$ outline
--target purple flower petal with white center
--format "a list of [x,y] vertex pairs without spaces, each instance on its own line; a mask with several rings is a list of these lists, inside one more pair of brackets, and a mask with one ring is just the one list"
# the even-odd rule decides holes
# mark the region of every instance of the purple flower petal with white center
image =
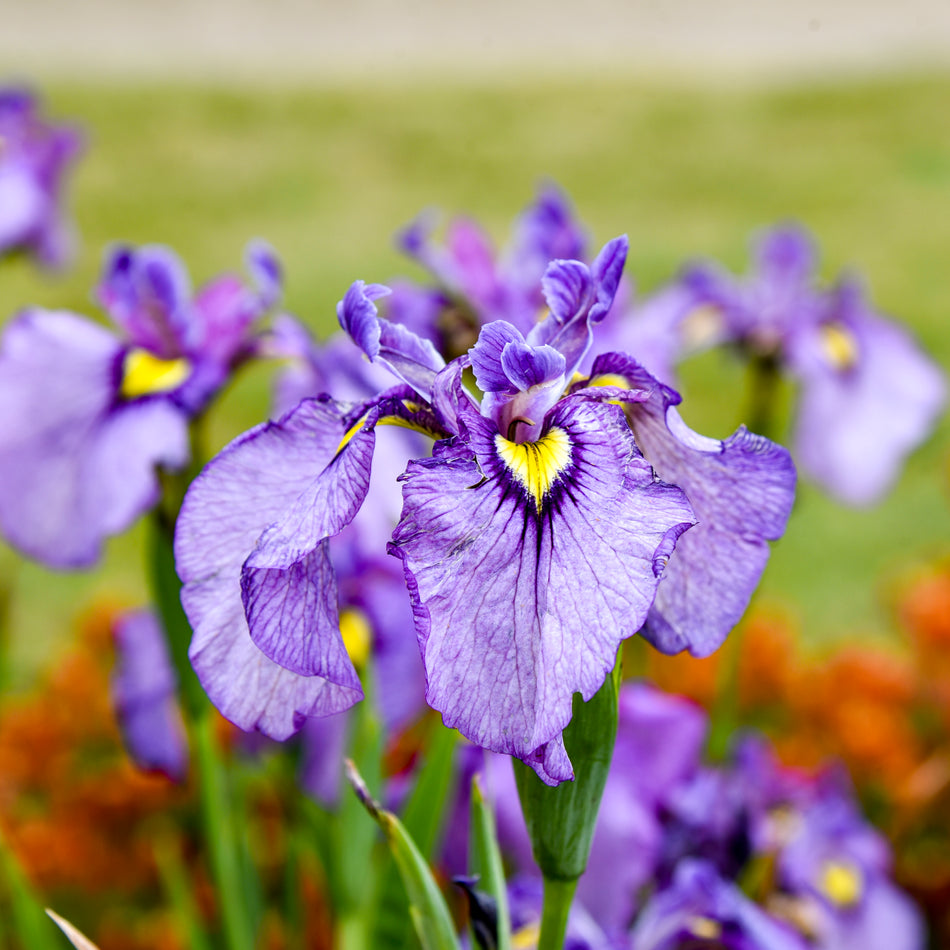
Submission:
[[684,489],[700,523],[680,540],[664,575],[642,634],[662,652],[675,653],[688,648],[693,655],[705,656],[716,650],[742,615],[768,559],[768,541],[781,537],[794,500],[795,470],[786,449],[741,428],[724,442],[700,436],[685,425],[675,407],[680,401],[679,394],[654,380],[638,363],[620,354],[609,354],[595,361],[591,380],[626,380],[630,386],[653,392],[648,400],[625,403],[637,445],[661,478]]
[[441,443],[432,459],[411,463],[404,478],[404,511],[391,548],[404,561],[428,678],[427,700],[453,726],[479,745],[523,758],[550,785],[573,776],[559,735],[570,719],[573,692],[589,700],[613,665],[619,641],[637,631],[652,601],[657,583],[656,552],[670,536],[692,522],[692,513],[680,490],[658,482],[637,452],[620,409],[579,400],[562,401],[549,415],[541,441],[520,445],[506,440],[487,419],[467,418],[469,444]]
[[188,767],[188,750],[183,721],[177,703],[177,681],[161,625],[154,613],[146,609],[124,614],[114,626],[117,661],[111,684],[113,700],[127,750],[135,763],[142,769],[160,771],[176,781],[184,781]]
[[341,326],[372,362],[382,362],[401,380],[413,388],[426,399],[431,398],[434,376],[445,366],[445,362],[429,340],[421,338],[405,327],[379,318],[374,301],[390,293],[389,288],[382,285],[367,285],[362,281],[355,281],[337,306],[337,313]]
[[189,657],[209,697],[226,717],[248,732],[256,728],[273,738],[285,739],[299,729],[306,716],[328,715],[346,709],[363,696],[359,681],[343,645],[336,613],[336,582],[322,543],[303,553],[293,565],[293,580],[302,586],[284,591],[289,616],[304,603],[317,603],[323,610],[321,631],[327,642],[307,644],[303,631],[294,631],[294,645],[286,649],[287,655],[299,655],[322,675],[305,676],[284,668],[267,657],[252,641],[242,601],[242,567],[264,533],[281,519],[333,459],[345,429],[345,413],[331,401],[307,401],[277,423],[264,424],[234,441],[207,466],[188,490],[177,525],[175,547],[177,568],[183,582],[182,601],[194,631]]
[[23,314],[6,327],[0,359],[0,401],[6,410],[0,432],[0,523],[6,538],[30,556],[58,568],[86,567],[95,562],[106,537],[122,531],[157,501],[160,492],[155,467],[180,468],[188,458],[187,421],[179,409],[162,399],[144,399],[125,403],[116,401],[117,375],[123,354],[121,343],[104,329],[70,313],[34,310]]

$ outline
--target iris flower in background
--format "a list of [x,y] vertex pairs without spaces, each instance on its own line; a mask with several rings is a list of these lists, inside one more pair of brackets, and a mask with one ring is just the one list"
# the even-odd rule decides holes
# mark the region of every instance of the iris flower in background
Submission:
[[[408,426],[437,440],[433,455],[410,462],[403,476],[403,511],[389,548],[403,563],[426,674],[428,703],[476,744],[522,758],[550,785],[574,776],[561,739],[575,691],[590,699],[614,664],[618,643],[647,624],[647,635],[662,648],[706,653],[718,646],[740,616],[765,563],[768,539],[781,535],[794,493],[794,470],[785,450],[742,429],[723,443],[691,433],[674,410],[679,395],[660,385],[629,357],[609,353],[594,361],[591,376],[573,378],[589,351],[594,330],[612,306],[626,256],[626,238],[607,244],[592,265],[562,260],[550,262],[541,285],[550,312],[525,335],[507,320],[486,323],[470,352],[447,365],[434,346],[402,325],[378,318],[376,304],[388,288],[355,282],[337,308],[342,327],[370,360],[388,367],[401,383],[356,406],[322,395],[237,439],[206,467],[186,496],[176,534],[176,555],[186,611],[195,631],[191,656],[213,701],[239,725],[284,738],[311,716],[329,715],[351,706],[363,693],[341,636],[331,540],[352,522],[368,494],[377,425]],[[678,560],[675,548],[688,528],[697,536],[690,553]],[[480,403],[464,388],[462,375],[469,366],[483,395]]]
[[80,152],[82,141],[78,131],[70,127],[51,124],[41,117],[37,98],[27,88],[0,88],[0,257],[17,252],[29,253],[43,266],[54,267],[65,265],[71,256],[74,242],[72,230],[63,210],[63,180],[70,166]]
[[718,345],[733,345],[748,357],[788,373],[800,385],[792,441],[793,454],[803,471],[837,499],[852,505],[867,505],[880,499],[895,481],[906,456],[927,437],[944,405],[947,391],[944,376],[904,328],[875,312],[857,278],[846,276],[828,290],[816,286],[816,252],[808,233],[793,225],[766,231],[755,247],[755,271],[742,281],[712,264],[690,266],[679,280],[640,305],[635,314],[614,325],[618,340],[640,352],[647,368],[665,382],[673,382],[676,363],[692,353]]
[[239,364],[255,354],[259,345],[256,322],[276,302],[280,287],[279,267],[270,249],[259,243],[248,247],[247,262],[255,282],[253,290],[231,275],[220,276],[193,295],[183,265],[169,249],[157,246],[114,249],[108,256],[97,296],[121,332],[115,333],[79,315],[67,311],[26,310],[7,324],[0,342],[0,404],[5,408],[0,428],[0,529],[7,540],[30,556],[55,568],[83,568],[96,562],[105,538],[121,532],[159,500],[158,468],[177,470],[189,459],[188,425]]

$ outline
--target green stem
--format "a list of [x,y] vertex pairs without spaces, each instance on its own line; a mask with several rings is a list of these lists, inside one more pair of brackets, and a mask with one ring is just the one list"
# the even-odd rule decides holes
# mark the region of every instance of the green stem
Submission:
[[544,877],[543,909],[537,950],[562,950],[567,930],[569,914],[577,884],[577,878],[567,881]]
[[245,913],[246,904],[231,801],[220,760],[215,747],[212,716],[207,713],[197,718],[194,724],[195,758],[198,774],[203,822],[209,846],[213,877],[219,900],[228,950],[253,950],[254,941],[251,927]]
[[749,402],[744,420],[750,431],[774,440],[775,436],[779,391],[781,380],[780,363],[775,355],[757,355],[752,357],[749,367]]

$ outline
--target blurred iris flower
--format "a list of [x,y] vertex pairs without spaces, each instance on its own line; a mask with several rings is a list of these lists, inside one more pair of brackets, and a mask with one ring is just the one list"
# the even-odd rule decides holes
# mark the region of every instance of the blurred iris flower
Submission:
[[74,235],[63,210],[63,180],[70,166],[80,152],[82,142],[79,132],[71,127],[53,125],[40,117],[38,99],[24,88],[0,87],[0,257],[17,252],[30,253],[44,266],[55,267],[67,264],[72,252]]
[[186,271],[176,255],[165,247],[117,248],[109,254],[97,296],[120,330],[119,335],[71,311],[26,310],[8,324],[0,342],[0,403],[5,407],[0,432],[0,528],[7,540],[30,556],[56,569],[89,567],[98,559],[104,539],[121,532],[159,501],[160,489],[156,469],[180,470],[189,458],[189,421],[201,412],[239,364],[259,352],[256,322],[276,302],[280,288],[279,266],[270,249],[259,243],[248,246],[247,261],[256,285],[251,289],[233,275],[220,276],[193,295]]
[[[595,358],[589,375],[574,376],[590,350],[594,330],[613,304],[626,256],[626,238],[609,241],[591,265],[569,259],[550,262],[540,284],[549,313],[526,334],[502,319],[484,324],[471,351],[446,364],[430,340],[378,315],[376,303],[389,289],[356,281],[337,308],[341,325],[369,360],[387,367],[400,383],[355,406],[323,395],[236,439],[197,478],[185,499],[176,534],[176,556],[186,610],[195,632],[191,657],[212,700],[236,723],[282,739],[301,727],[305,717],[335,714],[362,698],[360,681],[340,634],[339,597],[330,541],[355,519],[368,494],[377,426],[410,428],[437,440],[432,457],[408,462],[403,482],[402,514],[388,549],[403,562],[427,683],[426,700],[474,743],[524,759],[550,785],[574,776],[561,738],[576,691],[589,700],[613,666],[619,642],[640,630],[662,649],[708,653],[719,645],[742,613],[767,558],[767,539],[781,536],[793,498],[795,471],[785,450],[742,429],[723,443],[688,430],[674,407],[680,398],[621,353]],[[483,397],[480,403],[467,391],[462,376],[470,367]]]
[[664,382],[673,382],[676,362],[691,354],[716,345],[732,345],[746,356],[791,376],[800,386],[792,440],[793,455],[804,472],[835,498],[852,505],[867,505],[879,500],[896,480],[906,456],[927,437],[947,399],[944,375],[902,327],[875,312],[858,280],[848,275],[827,291],[816,286],[817,255],[812,239],[802,228],[789,225],[768,230],[755,245],[755,271],[742,281],[713,264],[697,264],[687,269],[678,281],[654,295],[614,327],[618,340],[640,353],[646,366]]

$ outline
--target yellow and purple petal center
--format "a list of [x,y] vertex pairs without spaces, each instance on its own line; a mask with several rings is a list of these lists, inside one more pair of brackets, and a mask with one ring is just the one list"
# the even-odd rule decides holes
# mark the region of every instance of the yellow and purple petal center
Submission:
[[122,397],[132,399],[147,395],[169,392],[179,387],[186,379],[191,371],[191,365],[186,358],[162,359],[144,349],[136,348],[129,350],[124,359],[122,380],[120,390]]
[[554,426],[536,441],[517,443],[507,439],[500,434],[495,435],[496,450],[500,459],[519,484],[534,498],[537,510],[541,511],[544,498],[570,464],[572,455],[570,439],[566,430]]
[[831,322],[820,326],[820,344],[823,354],[832,367],[837,370],[849,370],[856,365],[858,358],[858,345],[854,335],[849,329],[839,323]]
[[840,907],[849,907],[857,903],[860,899],[863,888],[863,878],[860,868],[850,861],[844,860],[828,860],[823,864],[820,877],[820,889],[833,904]]

